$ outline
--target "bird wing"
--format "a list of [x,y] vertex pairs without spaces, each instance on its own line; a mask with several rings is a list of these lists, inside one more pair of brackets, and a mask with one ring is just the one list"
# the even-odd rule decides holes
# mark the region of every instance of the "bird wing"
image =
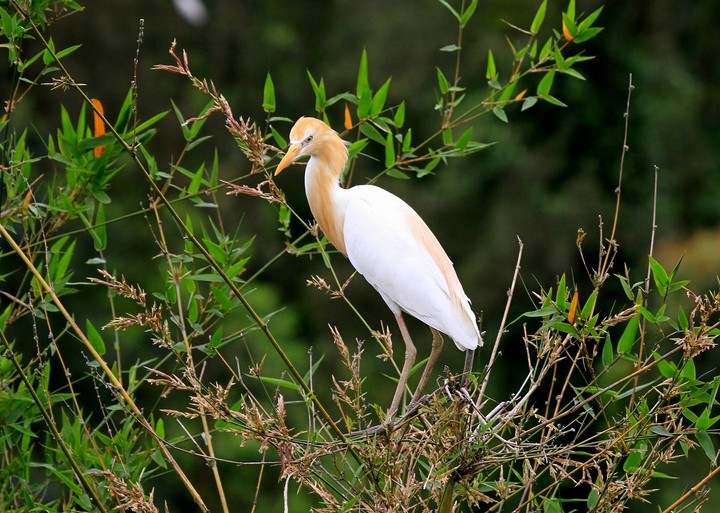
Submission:
[[353,265],[380,294],[395,314],[402,310],[451,337],[460,349],[474,349],[479,345],[480,338],[474,316],[450,260],[431,231],[414,210],[398,197],[378,187],[364,185],[354,187],[346,191],[347,208],[344,221],[344,240],[348,257]]

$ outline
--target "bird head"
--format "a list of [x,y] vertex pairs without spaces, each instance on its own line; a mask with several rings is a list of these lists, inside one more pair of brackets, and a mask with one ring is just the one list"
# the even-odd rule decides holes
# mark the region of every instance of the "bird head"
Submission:
[[344,144],[336,132],[330,128],[327,124],[317,118],[301,117],[296,122],[290,132],[290,144],[286,153],[278,165],[274,173],[276,176],[280,173],[289,165],[304,156],[311,155],[317,155],[321,150],[335,147],[338,143],[344,148]]

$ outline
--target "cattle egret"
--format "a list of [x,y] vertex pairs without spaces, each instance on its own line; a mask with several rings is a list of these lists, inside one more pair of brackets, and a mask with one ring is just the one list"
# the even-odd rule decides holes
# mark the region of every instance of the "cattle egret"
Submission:
[[345,189],[340,186],[340,178],[348,159],[347,146],[337,133],[321,120],[302,116],[291,129],[289,148],[275,171],[276,176],[291,163],[305,156],[309,156],[304,179],[306,194],[312,212],[320,228],[334,246],[347,257],[355,268],[380,294],[396,318],[405,346],[405,359],[387,418],[392,419],[396,414],[416,357],[416,349],[403,318],[403,311],[430,326],[433,336],[431,353],[410,404],[417,403],[442,347],[441,332],[448,335],[460,350],[466,352],[464,374],[472,370],[474,350],[483,344],[475,317],[451,262],[435,236],[417,213],[405,201],[374,185],[360,185]]

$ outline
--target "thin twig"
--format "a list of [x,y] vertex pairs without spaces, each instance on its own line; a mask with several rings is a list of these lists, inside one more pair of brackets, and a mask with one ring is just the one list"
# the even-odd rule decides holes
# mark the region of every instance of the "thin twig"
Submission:
[[500,340],[504,334],[506,324],[517,280],[519,273],[523,250],[523,243],[519,236],[517,238],[519,246],[516,264],[510,287],[508,291],[508,297],[499,328],[487,367],[488,370],[483,379],[476,403],[476,406],[479,410],[484,399],[485,391],[489,382],[490,377],[494,362],[498,352]]
[[[651,272],[650,258],[654,255],[654,244],[657,227],[656,217],[657,213],[657,196],[659,168],[656,164],[654,170],[653,206],[652,207],[652,224],[648,263],[647,271],[644,288],[644,305],[647,309],[649,299]],[[635,369],[639,366],[644,354],[645,339],[646,335],[647,318],[644,315],[641,320],[639,348],[637,360],[635,362]],[[635,389],[639,382],[639,375],[635,379]],[[630,401],[630,406],[632,407],[634,399],[634,394]]]
[[615,238],[619,215],[621,200],[621,190],[622,186],[625,157],[629,150],[628,139],[630,108],[631,97],[634,87],[632,80],[632,74],[629,74],[629,80],[626,107],[624,115],[624,130],[623,143],[620,162],[618,184],[615,191],[616,195],[616,203],[612,229],[608,242],[609,244],[603,263],[598,276],[598,282],[601,283],[605,280],[612,254],[616,252],[616,242]]

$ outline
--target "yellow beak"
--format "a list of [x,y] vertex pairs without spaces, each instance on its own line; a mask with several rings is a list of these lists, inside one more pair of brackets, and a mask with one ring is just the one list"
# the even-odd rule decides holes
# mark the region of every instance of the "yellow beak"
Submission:
[[288,149],[285,155],[280,162],[277,167],[274,173],[275,177],[279,174],[299,156],[299,153],[302,147],[298,144],[291,144]]

